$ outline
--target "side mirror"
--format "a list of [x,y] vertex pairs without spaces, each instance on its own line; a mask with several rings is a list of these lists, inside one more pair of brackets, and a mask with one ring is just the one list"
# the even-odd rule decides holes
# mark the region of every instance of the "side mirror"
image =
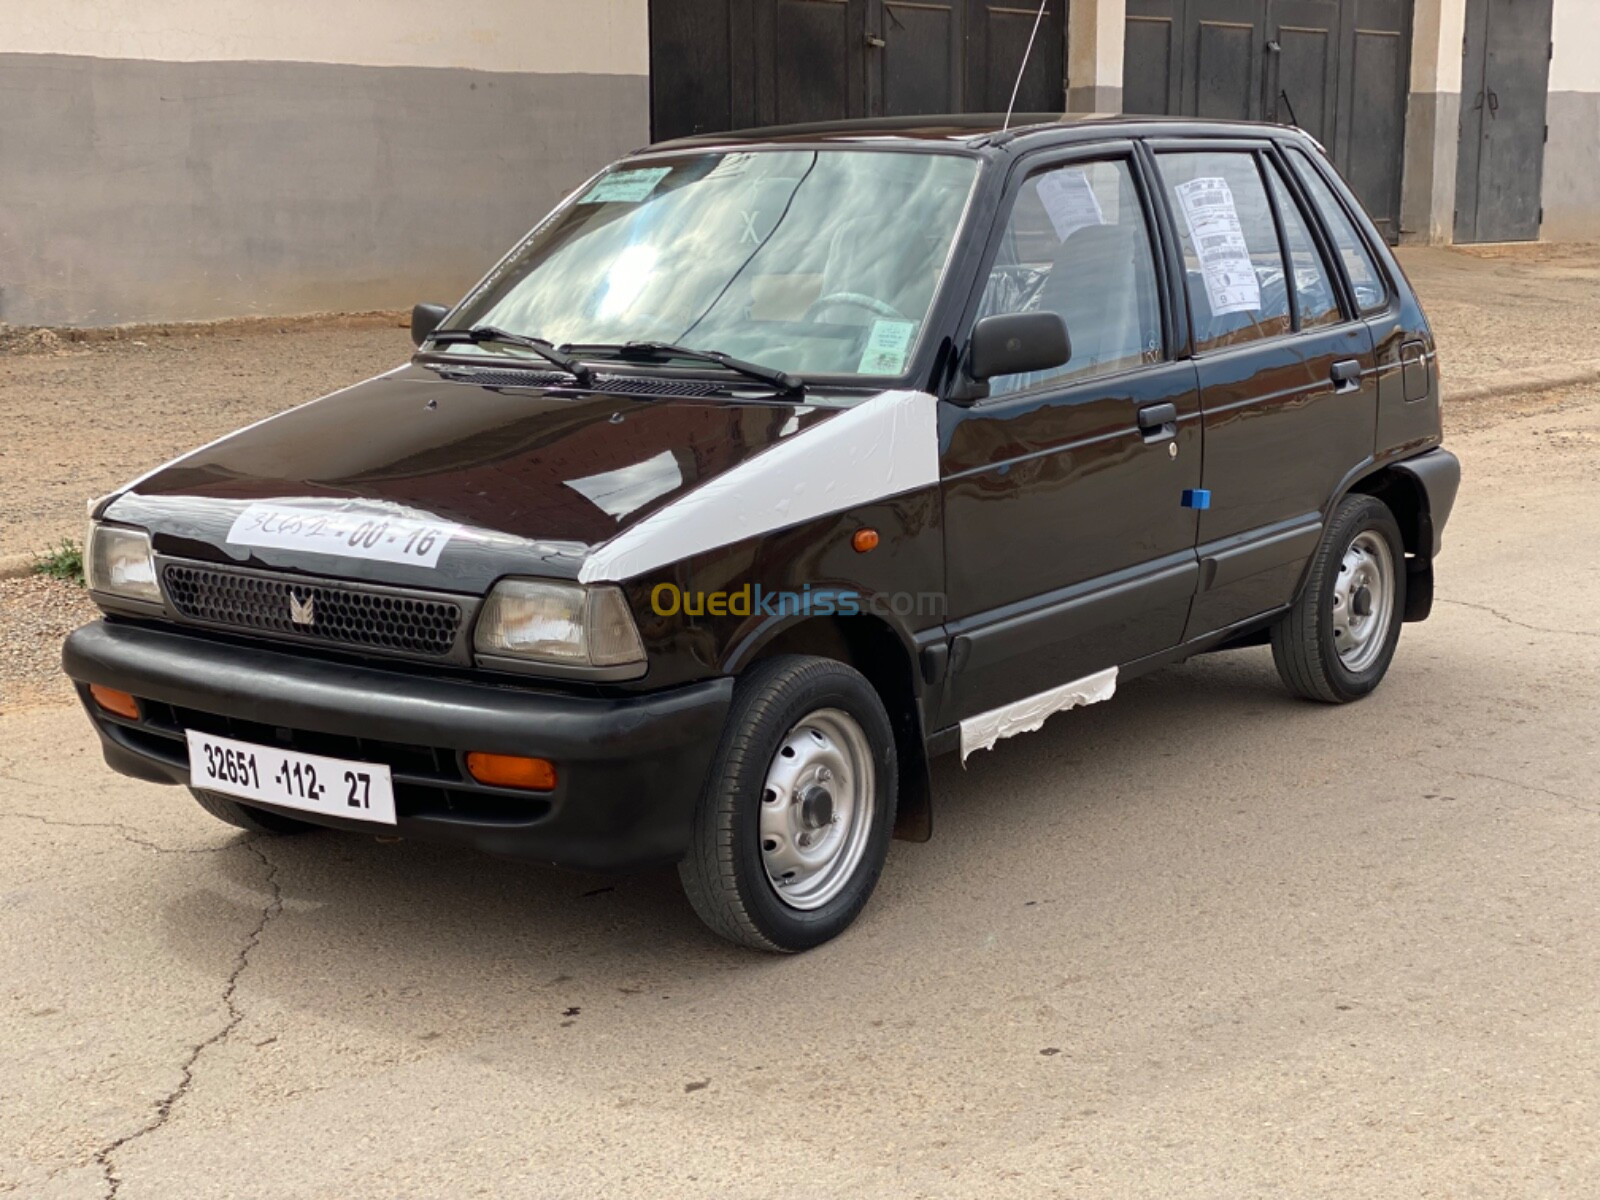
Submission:
[[419,348],[435,330],[449,311],[446,306],[429,304],[418,304],[413,307],[410,326],[412,342]]
[[993,315],[979,320],[974,327],[967,352],[966,371],[971,379],[981,382],[999,376],[1046,370],[1065,365],[1071,358],[1070,338],[1064,321],[1058,314],[1050,312],[1030,312]]

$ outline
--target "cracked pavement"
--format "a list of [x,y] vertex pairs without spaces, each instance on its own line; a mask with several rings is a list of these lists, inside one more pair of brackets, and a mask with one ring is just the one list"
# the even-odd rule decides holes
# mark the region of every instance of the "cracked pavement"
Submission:
[[969,762],[938,764],[935,841],[897,847],[864,920],[839,942],[798,959],[772,960],[719,945],[700,929],[668,872],[614,881],[532,869],[438,848],[330,834],[285,839],[249,838],[211,820],[183,793],[112,776],[75,708],[40,706],[0,717],[0,1194],[40,1198],[518,1196],[1105,1196],[1200,1197],[1589,1196],[1600,1171],[1600,549],[1600,387],[1539,397],[1450,439],[1468,474],[1439,565],[1440,601],[1430,622],[1407,628],[1389,681],[1367,702],[1332,710],[1289,700],[1262,649],[1209,657],[1127,684],[1112,703],[1068,714]]

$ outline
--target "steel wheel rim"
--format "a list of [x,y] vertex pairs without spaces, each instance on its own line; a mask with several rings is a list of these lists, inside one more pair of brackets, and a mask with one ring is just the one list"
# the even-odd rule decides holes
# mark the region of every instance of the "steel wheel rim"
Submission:
[[1382,653],[1392,621],[1395,601],[1395,564],[1388,541],[1376,532],[1368,529],[1357,536],[1344,554],[1335,583],[1332,604],[1332,619],[1334,646],[1342,665],[1352,673],[1358,674],[1370,668]]
[[847,886],[864,856],[871,833],[876,801],[874,761],[867,736],[855,719],[840,709],[827,708],[808,714],[785,735],[769,766],[759,801],[760,848],[768,880],[781,903],[798,910],[813,910],[830,902]]

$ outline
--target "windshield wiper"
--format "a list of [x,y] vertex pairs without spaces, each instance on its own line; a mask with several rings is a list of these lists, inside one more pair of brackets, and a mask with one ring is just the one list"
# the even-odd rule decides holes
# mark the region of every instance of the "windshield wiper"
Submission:
[[662,359],[674,357],[717,364],[728,370],[771,385],[786,394],[801,395],[806,390],[803,380],[784,371],[738,359],[720,351],[695,349],[661,341],[633,341],[621,345],[605,344],[575,346],[570,349],[616,352],[623,359]]
[[581,386],[590,387],[593,381],[593,370],[543,339],[514,333],[495,326],[479,324],[467,329],[435,330],[429,341],[439,345],[469,343],[474,345],[488,343],[511,345],[528,349],[570,374]]

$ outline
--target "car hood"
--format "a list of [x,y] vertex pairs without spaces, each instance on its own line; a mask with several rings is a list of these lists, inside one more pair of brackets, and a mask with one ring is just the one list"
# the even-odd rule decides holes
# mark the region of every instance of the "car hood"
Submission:
[[[518,384],[529,375],[451,370],[415,363],[230,434],[133,482],[102,511],[103,518],[149,528],[158,554],[288,571],[405,584],[443,590],[479,591],[506,572],[574,577],[589,552],[675,499],[767,449],[836,417],[837,405],[719,397],[622,394],[603,380],[592,390]],[[391,562],[284,546],[238,545],[228,535],[246,508],[277,501],[337,512],[433,521],[459,529],[431,565]],[[697,390],[682,380],[657,380],[660,389]]]

